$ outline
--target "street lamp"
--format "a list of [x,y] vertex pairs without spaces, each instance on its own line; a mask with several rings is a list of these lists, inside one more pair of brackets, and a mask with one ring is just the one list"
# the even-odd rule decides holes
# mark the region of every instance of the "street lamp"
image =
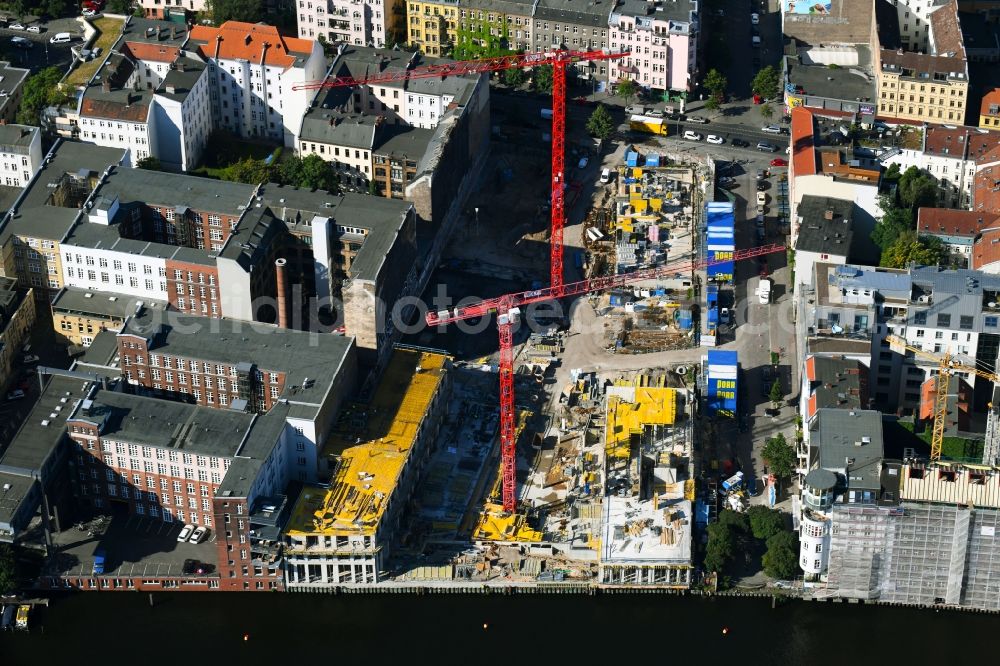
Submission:
[[477,205],[475,208],[474,206],[475,220],[475,233],[478,237],[479,216],[478,218],[479,212],[479,208]]

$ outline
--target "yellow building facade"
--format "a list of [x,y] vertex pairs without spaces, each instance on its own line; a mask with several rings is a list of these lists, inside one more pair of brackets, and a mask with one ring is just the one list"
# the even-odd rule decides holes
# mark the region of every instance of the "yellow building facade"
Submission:
[[982,100],[979,117],[979,122],[978,126],[983,129],[1000,129],[1000,88],[996,88],[985,94]]
[[406,33],[408,43],[419,48],[425,55],[439,57],[444,55],[455,42],[457,38],[459,11],[457,0],[423,0],[419,1],[406,1]]

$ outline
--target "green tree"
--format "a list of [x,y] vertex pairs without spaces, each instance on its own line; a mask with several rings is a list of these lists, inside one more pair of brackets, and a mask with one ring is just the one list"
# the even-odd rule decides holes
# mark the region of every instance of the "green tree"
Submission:
[[946,249],[940,239],[929,236],[920,236],[913,229],[902,232],[895,241],[884,250],[881,256],[880,265],[884,267],[897,268],[905,268],[912,263],[928,266],[937,266],[947,257]]
[[258,184],[268,182],[271,178],[271,168],[262,160],[257,160],[248,157],[238,161],[226,167],[221,173],[221,178],[224,180],[249,184]]
[[717,522],[722,525],[726,525],[734,530],[733,536],[735,537],[747,533],[750,528],[750,523],[747,515],[743,513],[727,509],[721,512]]
[[900,167],[898,163],[892,163],[883,176],[883,180],[890,181],[897,181],[901,176]]
[[163,169],[159,159],[154,156],[149,156],[139,160],[136,164],[137,168],[156,171],[163,171]]
[[773,107],[769,104],[762,104],[759,109],[761,116],[767,120],[769,120],[773,117],[774,113]]
[[761,457],[768,463],[771,472],[779,478],[787,478],[792,474],[796,460],[796,454],[794,449],[786,440],[782,432],[767,440],[761,451]]
[[764,505],[752,505],[747,511],[751,532],[756,539],[766,540],[785,529],[786,523],[784,515],[780,511],[772,509]]
[[898,182],[897,192],[899,200],[901,206],[914,211],[918,208],[935,205],[937,198],[937,182],[933,177],[914,166],[912,166],[903,173]]
[[780,75],[776,68],[772,65],[768,65],[757,72],[751,84],[752,92],[767,99],[777,99],[780,92]]
[[884,211],[882,216],[876,224],[871,233],[871,240],[884,251],[895,242],[901,234],[914,228],[913,214],[911,209],[896,207],[890,197],[882,197],[880,207]]
[[721,104],[718,97],[712,94],[705,102],[705,108],[712,111],[719,109]]
[[301,167],[299,179],[296,185],[304,188],[337,192],[338,186],[334,172],[330,164],[316,154],[311,154],[301,159]]
[[132,4],[131,0],[108,0],[107,7],[110,13],[126,15],[130,14],[132,11]]
[[60,90],[58,84],[64,74],[57,67],[50,67],[40,71],[27,79],[23,86],[23,96],[16,118],[18,123],[29,125],[39,125],[39,116],[44,107],[62,104],[68,100],[68,96]]
[[769,400],[776,405],[782,402],[783,398],[783,391],[779,377],[775,379],[769,391]]
[[709,93],[709,101],[714,101],[716,109],[725,99],[725,92],[728,85],[727,78],[716,69],[712,68],[707,74],[704,81],[704,86]]
[[598,104],[588,119],[586,128],[591,135],[605,141],[611,134],[614,129],[614,124],[610,113],[604,104]]
[[0,544],[0,595],[6,595],[12,593],[16,587],[18,578],[17,569],[17,562],[13,547],[8,544]]
[[764,571],[768,576],[778,579],[789,579],[796,575],[798,568],[799,541],[797,535],[790,531],[781,531],[767,539],[767,550],[762,559]]
[[551,65],[544,65],[533,69],[533,88],[537,91],[546,93],[551,92],[553,83],[553,70]]
[[637,90],[636,84],[632,81],[628,79],[619,79],[616,85],[615,92],[616,95],[624,100],[626,105],[629,105],[632,98],[636,96]]
[[219,25],[230,20],[253,23],[259,21],[264,11],[262,0],[209,0],[207,4],[215,24]]
[[526,78],[525,71],[520,68],[512,68],[505,70],[503,76],[505,84],[511,87],[520,87],[525,82]]
[[9,0],[6,4],[7,9],[11,14],[19,19],[25,16],[28,12],[27,6],[25,0]]
[[708,538],[704,563],[706,570],[711,571],[722,571],[736,552],[736,542],[732,528],[728,525],[718,522],[709,525],[707,530]]

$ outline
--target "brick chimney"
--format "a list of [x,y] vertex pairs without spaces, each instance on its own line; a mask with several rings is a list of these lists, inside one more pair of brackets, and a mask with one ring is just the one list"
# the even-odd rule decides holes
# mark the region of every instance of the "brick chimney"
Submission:
[[111,82],[109,77],[105,77],[102,82],[102,90],[107,93],[111,91]]
[[288,310],[286,300],[286,271],[285,267],[287,262],[284,258],[280,258],[275,261],[277,295],[276,304],[278,319],[278,326],[284,329],[288,329]]
[[827,209],[824,215],[824,219],[829,220],[833,220],[834,218],[834,213],[831,209]]

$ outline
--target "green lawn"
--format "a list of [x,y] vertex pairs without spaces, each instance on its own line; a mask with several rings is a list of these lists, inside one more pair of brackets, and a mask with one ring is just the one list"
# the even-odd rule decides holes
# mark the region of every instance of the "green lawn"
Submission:
[[[982,440],[977,440],[945,436],[942,442],[942,458],[962,462],[982,462],[983,444]],[[922,432],[915,435],[930,446],[932,434],[929,424]],[[909,421],[898,421],[899,425],[912,433],[915,425]]]
[[64,83],[74,87],[86,85],[105,60],[111,48],[121,35],[124,22],[120,19],[101,17],[92,21],[92,25],[99,33],[90,48],[93,49],[97,47],[101,48],[101,56],[85,63],[81,63],[65,78]]
[[246,158],[262,160],[275,153],[275,161],[280,161],[282,153],[281,146],[276,143],[243,139],[221,132],[217,132],[210,137],[203,153],[205,157],[203,163],[189,173],[197,175],[220,179],[222,170],[234,163]]

